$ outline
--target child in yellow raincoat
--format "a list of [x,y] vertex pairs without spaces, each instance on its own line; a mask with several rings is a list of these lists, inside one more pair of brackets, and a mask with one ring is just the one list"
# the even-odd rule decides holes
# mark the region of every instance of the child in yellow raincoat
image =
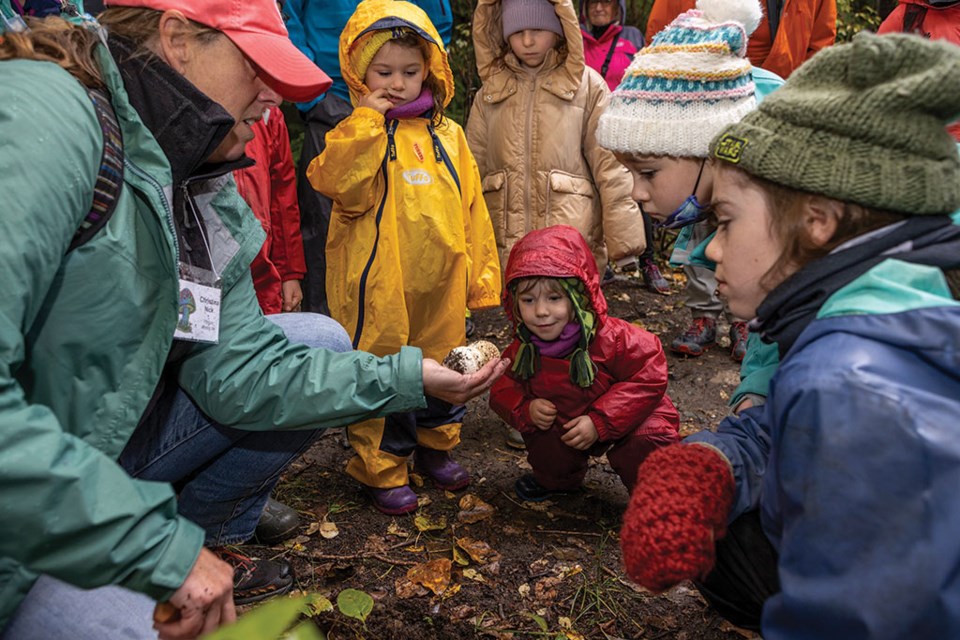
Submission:
[[[465,341],[464,310],[491,307],[500,303],[501,278],[495,238],[480,185],[478,170],[461,128],[442,114],[454,94],[454,82],[440,38],[426,14],[414,4],[392,0],[368,0],[361,2],[340,36],[340,65],[356,109],[326,136],[326,150],[312,161],[306,174],[313,188],[333,199],[334,205],[327,243],[327,289],[331,315],[346,327],[355,348],[378,354],[392,353],[407,345],[421,348],[425,357],[441,359]],[[417,496],[409,487],[406,461],[414,452],[417,466],[439,486],[453,491],[469,484],[470,476],[448,453],[457,443],[464,409],[429,398],[427,409],[352,425],[347,432],[355,453],[346,471],[368,488],[377,509],[387,514],[401,514],[417,509]]]

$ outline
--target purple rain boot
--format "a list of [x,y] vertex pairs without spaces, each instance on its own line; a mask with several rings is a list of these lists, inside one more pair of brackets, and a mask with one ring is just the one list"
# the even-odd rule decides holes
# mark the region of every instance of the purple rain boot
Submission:
[[471,478],[466,469],[452,459],[449,451],[441,451],[418,446],[415,454],[416,458],[415,468],[425,473],[432,478],[435,484],[443,489],[452,491],[465,488],[470,482]]
[[418,499],[416,493],[407,485],[393,488],[383,488],[365,487],[373,500],[374,505],[377,510],[388,515],[402,515],[416,510],[418,506]]

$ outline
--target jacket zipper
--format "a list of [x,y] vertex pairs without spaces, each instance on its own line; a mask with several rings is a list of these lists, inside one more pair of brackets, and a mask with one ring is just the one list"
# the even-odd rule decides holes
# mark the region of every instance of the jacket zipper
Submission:
[[135,175],[142,180],[146,182],[155,189],[163,205],[165,214],[164,218],[173,243],[174,253],[174,265],[180,264],[179,247],[177,236],[172,217],[172,208],[162,186],[150,175],[141,169],[125,156],[124,161],[124,165]]
[[394,136],[399,121],[394,119],[387,125],[387,149],[381,164],[381,171],[384,181],[384,188],[375,219],[376,232],[373,246],[361,276],[358,289],[358,310],[356,327],[352,342],[353,348],[358,350],[365,320],[365,290],[368,276],[376,256],[380,233],[380,225],[389,191],[387,166],[389,161],[396,159],[396,150]]
[[455,182],[458,189],[458,194],[462,197],[462,190],[460,180],[457,172],[445,149],[439,139],[435,131],[433,124],[428,124],[428,130],[431,136],[433,143],[435,159],[437,163],[441,162],[445,165]]
[[533,110],[536,99],[536,94],[538,87],[538,77],[533,77],[533,90],[529,95],[526,118],[525,153],[527,160],[524,164],[525,204],[524,211],[524,227],[521,234],[525,234],[531,230],[531,222],[530,218],[531,204],[531,168],[533,164],[532,149],[532,134]]

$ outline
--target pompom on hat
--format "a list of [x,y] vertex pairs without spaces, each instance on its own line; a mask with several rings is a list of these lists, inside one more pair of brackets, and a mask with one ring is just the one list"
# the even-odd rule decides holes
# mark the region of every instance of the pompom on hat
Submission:
[[910,214],[948,214],[960,208],[960,160],[954,140],[944,127],[960,114],[960,47],[941,41],[932,41],[913,35],[860,33],[851,43],[834,45],[818,53],[791,75],[788,81],[765,100],[756,111],[726,129],[712,144],[711,155],[721,161],[732,163],[748,173],[788,187],[868,207]]
[[161,11],[176,10],[193,21],[220,31],[230,39],[256,67],[258,76],[285,99],[298,102],[309,101],[326,91],[333,82],[327,75],[292,44],[275,0],[105,0],[106,7],[137,7]]
[[629,66],[599,121],[597,138],[600,145],[612,151],[630,154],[702,158],[708,156],[710,140],[721,130],[756,108],[751,64],[746,57],[747,39],[762,19],[762,11],[757,0],[698,0],[696,7],[680,15],[654,37],[650,45],[639,52]]
[[501,4],[503,33],[504,39],[507,40],[514,33],[529,29],[533,29],[551,31],[563,37],[563,28],[553,4],[548,0],[503,0]]

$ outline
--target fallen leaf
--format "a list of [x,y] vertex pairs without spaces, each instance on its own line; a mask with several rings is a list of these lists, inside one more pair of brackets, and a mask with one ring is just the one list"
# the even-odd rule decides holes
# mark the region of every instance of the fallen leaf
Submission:
[[332,539],[339,535],[339,530],[336,524],[332,522],[326,521],[321,524],[319,528],[320,534],[323,538],[328,539]]
[[518,591],[521,596],[525,598],[529,597],[531,588],[528,584],[523,584],[518,587]]
[[449,615],[452,622],[461,622],[475,614],[475,608],[469,605],[458,605],[451,610]]
[[458,565],[463,566],[468,566],[470,563],[470,559],[455,545],[453,548],[453,559]]
[[400,526],[394,519],[388,526],[385,534],[400,537],[407,537],[411,534]]
[[443,592],[439,594],[442,600],[446,600],[452,597],[460,591],[462,584],[456,583],[443,590]]
[[405,599],[421,596],[425,596],[430,592],[420,585],[412,582],[404,576],[395,579],[395,591],[398,598]]
[[554,576],[541,579],[534,585],[534,593],[535,599],[539,602],[551,602],[555,600],[558,594],[557,590],[557,586],[562,582],[563,578],[558,576]]
[[476,570],[471,568],[463,569],[463,575],[467,578],[479,582],[486,582],[486,578]]
[[409,473],[408,476],[410,483],[411,484],[419,488],[424,487],[424,482],[423,477],[416,473]]
[[465,537],[456,539],[456,546],[464,550],[475,563],[482,564],[499,560],[500,554],[492,548],[485,542]]
[[438,558],[427,562],[416,565],[408,570],[406,575],[410,581],[425,587],[435,594],[440,594],[448,588],[451,580],[451,573],[452,563],[450,559],[446,558]]
[[429,496],[425,495],[419,495],[418,498],[418,508],[422,508],[431,504],[432,504],[432,500]]
[[337,599],[337,607],[342,614],[348,617],[354,618],[364,622],[371,612],[374,605],[373,599],[366,593],[362,591],[354,589],[345,589],[338,594]]
[[414,523],[417,529],[422,532],[434,530],[442,530],[446,528],[446,518],[442,515],[435,519],[432,519],[422,515],[417,515],[414,519]]
[[467,523],[475,523],[490,517],[495,513],[495,508],[473,494],[466,494],[459,502],[460,511],[457,517],[459,521]]
[[313,521],[315,522],[311,522],[307,529],[303,534],[307,536],[311,536],[318,532],[320,528],[320,522]]

